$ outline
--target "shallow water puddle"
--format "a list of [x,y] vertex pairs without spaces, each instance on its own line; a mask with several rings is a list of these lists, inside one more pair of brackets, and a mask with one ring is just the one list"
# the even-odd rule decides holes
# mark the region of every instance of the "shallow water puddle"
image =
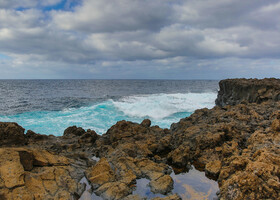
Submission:
[[[93,192],[92,191],[91,186],[89,182],[85,176],[80,180],[81,185],[82,184],[84,183],[86,185],[86,189],[85,190],[79,199],[80,200],[102,200],[104,199],[99,196],[98,196]],[[96,156],[92,156],[91,159],[97,162],[101,159],[100,158]]]
[[176,174],[172,171],[171,176],[173,178],[174,184],[174,188],[172,192],[175,193],[179,194],[184,200],[196,200],[217,199],[217,195],[216,194],[219,190],[218,184],[217,182],[206,177],[204,172],[200,172],[193,167],[188,172],[184,173]]
[[80,181],[80,183],[84,184],[83,183],[87,184],[86,185],[86,189],[85,190],[79,199],[80,200],[102,200],[102,198],[101,197],[96,195],[95,193],[91,191],[91,186],[88,181],[86,177],[83,177]]
[[[170,175],[173,179],[174,183],[174,187],[172,191],[172,195],[176,193],[180,195],[183,200],[209,200],[218,199],[216,194],[219,190],[218,184],[217,182],[206,177],[204,172],[200,172],[193,167],[188,172],[177,174],[173,171]],[[156,197],[166,197],[165,195],[152,193],[149,186],[149,180],[145,178],[137,179],[136,190],[132,194],[137,194],[142,197],[147,197],[150,199]]]
[[142,179],[137,179],[136,182],[136,190],[133,191],[133,194],[137,194],[142,197],[152,198],[157,197],[165,197],[164,195],[160,194],[155,194],[150,191],[150,189],[149,184],[150,180],[145,178],[140,178]]

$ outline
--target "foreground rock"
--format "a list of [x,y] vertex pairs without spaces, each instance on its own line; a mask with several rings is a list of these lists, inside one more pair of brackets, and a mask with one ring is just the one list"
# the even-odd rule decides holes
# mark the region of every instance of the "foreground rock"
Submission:
[[80,196],[84,189],[84,185],[79,184],[73,177],[75,173],[75,168],[70,165],[71,160],[70,160],[63,156],[54,155],[46,151],[42,151],[26,148],[0,148],[0,199],[26,200],[41,199],[69,199]]
[[220,187],[220,192],[219,197],[222,199],[279,199],[280,186],[279,182],[280,166],[280,134],[279,130],[280,108],[280,102],[267,101],[261,104],[240,104],[235,106],[217,107],[210,110],[206,109],[197,110],[193,115],[188,118],[182,120],[178,123],[171,126],[172,133],[171,145],[173,149],[167,156],[169,161],[174,165],[182,167],[193,164],[198,168],[205,170],[210,177],[217,179]]

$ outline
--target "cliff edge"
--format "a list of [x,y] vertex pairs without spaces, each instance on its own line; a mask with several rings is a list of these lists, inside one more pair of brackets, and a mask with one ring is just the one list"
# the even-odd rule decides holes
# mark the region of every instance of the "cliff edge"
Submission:
[[268,100],[279,101],[280,99],[280,79],[270,78],[265,79],[231,79],[221,80],[219,83],[220,90],[219,90],[217,99],[216,100],[216,105],[220,106],[231,105],[236,105],[243,102],[254,103],[261,103]]

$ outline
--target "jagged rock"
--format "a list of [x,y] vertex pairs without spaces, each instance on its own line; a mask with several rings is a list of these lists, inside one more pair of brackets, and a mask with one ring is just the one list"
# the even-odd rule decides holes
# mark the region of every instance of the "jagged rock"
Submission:
[[94,189],[95,189],[101,186],[106,183],[114,181],[115,177],[115,175],[108,162],[106,158],[101,158],[97,164],[93,167],[89,169],[88,169],[86,174],[88,179],[91,183]]
[[[39,199],[70,199],[74,196],[80,196],[85,187],[77,182],[74,178],[70,176],[70,171],[76,170],[69,165],[68,159],[61,156],[51,154],[46,151],[36,150],[25,148],[0,148],[0,199],[22,199],[26,200]],[[40,163],[40,165],[36,165],[36,163]],[[30,162],[27,160],[30,159]]]
[[26,138],[24,134],[24,129],[16,123],[4,122],[0,122],[0,147],[3,146],[8,146],[23,145],[27,142]]
[[148,119],[144,119],[141,123],[142,126],[146,127],[150,127],[151,125],[151,121]]
[[122,199],[127,196],[131,193],[131,188],[126,185],[125,183],[119,182],[109,182],[102,185],[95,191],[97,195],[99,195],[105,199],[110,200],[118,199]]
[[219,82],[220,89],[218,93],[218,97],[216,100],[216,104],[220,106],[231,105],[235,105],[245,101],[251,103],[259,103],[270,100],[276,101],[280,101],[280,80],[271,78],[272,79],[260,79],[262,80],[254,79],[229,79],[223,80]]
[[221,167],[222,165],[221,161],[217,160],[213,161],[212,161],[206,164],[205,169],[206,174],[212,177],[217,178],[220,172]]
[[170,192],[173,188],[173,180],[169,175],[166,175],[162,176],[158,178],[151,181],[149,185],[150,185],[151,189],[152,192],[157,193],[166,194]]
[[72,135],[77,136],[82,136],[85,132],[85,130],[84,129],[80,127],[72,126],[73,127],[68,127],[64,132],[63,136],[68,136]]

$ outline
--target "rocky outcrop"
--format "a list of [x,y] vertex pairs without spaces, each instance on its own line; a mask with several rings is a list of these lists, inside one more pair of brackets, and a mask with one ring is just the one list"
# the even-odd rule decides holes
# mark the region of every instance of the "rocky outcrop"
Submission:
[[228,79],[220,81],[219,84],[220,89],[218,93],[218,96],[216,100],[216,105],[221,106],[230,105],[234,105],[238,104],[242,102],[255,103],[261,103],[268,100],[279,101],[280,99],[280,79],[275,79],[271,78],[271,79]]
[[25,129],[24,129],[16,123],[2,122],[0,122],[0,147],[3,146],[10,146],[23,145],[27,142],[26,137],[24,133]]
[[19,199],[23,200],[42,199],[69,199],[80,196],[84,189],[84,185],[79,184],[71,175],[76,171],[70,164],[71,161],[65,157],[51,154],[47,151],[36,150],[27,148],[0,148],[0,199],[12,199],[14,200]]
[[[110,128],[105,135],[99,136],[93,131],[74,126],[66,129],[62,137],[40,135],[29,130],[24,135],[24,129],[15,123],[0,123],[0,199],[78,199],[85,190],[85,185],[79,183],[82,177],[86,176],[91,186],[91,191],[104,199],[146,199],[134,193],[137,179],[144,178],[150,180],[148,186],[151,192],[158,193],[166,196],[153,198],[157,200],[177,200],[182,198],[177,194],[172,194],[174,182],[171,176],[172,168],[178,172],[193,165],[200,170],[205,171],[206,175],[218,182],[220,190],[218,197],[222,199],[280,199],[280,119],[279,80],[275,79],[255,80],[233,79],[220,81],[220,89],[216,103],[219,105],[211,109],[198,109],[189,117],[182,119],[177,123],[172,124],[171,129],[162,129],[157,126],[151,126],[151,121],[147,119],[140,124],[124,121],[120,121]],[[90,158],[94,155],[102,159],[95,161]]]
[[217,179],[220,187],[219,199],[279,199],[280,191],[279,177],[280,151],[280,134],[279,129],[280,107],[280,102],[267,101],[260,104],[241,104],[234,106],[216,107],[212,109],[202,109],[195,111],[195,113],[189,117],[181,120],[178,124],[173,124],[171,128],[172,134],[172,138],[170,142],[173,149],[168,155],[168,161],[174,165],[182,167],[192,164],[204,171],[212,178]]

